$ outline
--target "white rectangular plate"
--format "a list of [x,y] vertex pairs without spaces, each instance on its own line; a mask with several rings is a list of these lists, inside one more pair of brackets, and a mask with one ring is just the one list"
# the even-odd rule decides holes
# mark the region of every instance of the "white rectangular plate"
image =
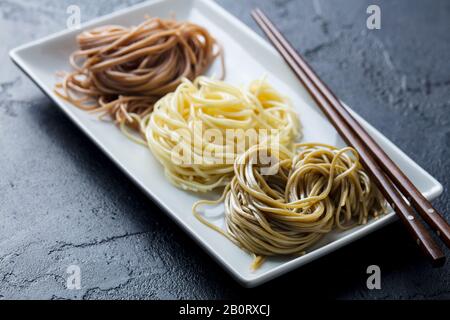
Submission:
[[[166,180],[161,165],[154,159],[149,150],[128,140],[117,128],[109,123],[98,121],[96,117],[82,111],[58,98],[52,91],[56,81],[55,72],[62,70],[70,70],[68,60],[70,53],[76,49],[75,36],[83,29],[106,24],[136,25],[148,15],[166,18],[175,13],[178,20],[188,20],[206,27],[221,43],[225,49],[227,82],[239,85],[247,83],[266,74],[270,83],[281,92],[290,97],[304,125],[304,141],[323,142],[343,147],[343,142],[293,75],[282,59],[270,45],[250,29],[212,1],[204,0],[158,0],[144,3],[100,18],[83,25],[81,30],[67,30],[12,50],[10,54],[13,60],[115,163],[213,257],[243,285],[250,287],[256,286],[329,253],[387,224],[395,219],[394,213],[390,213],[380,219],[363,226],[341,233],[332,233],[303,256],[295,258],[278,258],[268,259],[257,272],[249,270],[252,257],[237,247],[222,236],[197,221],[191,213],[191,205],[203,197],[177,189]],[[428,199],[436,198],[442,191],[442,186],[373,127],[355,114],[355,116],[420,189]],[[219,66],[217,62],[210,70],[210,74],[219,74]],[[223,218],[213,221],[219,225],[223,225]]]

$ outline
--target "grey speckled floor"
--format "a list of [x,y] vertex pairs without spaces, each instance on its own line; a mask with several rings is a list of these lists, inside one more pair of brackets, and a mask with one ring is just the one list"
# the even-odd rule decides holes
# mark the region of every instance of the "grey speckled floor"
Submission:
[[[0,298],[148,298],[153,299],[176,298],[212,299],[279,296],[289,286],[301,297],[352,299],[377,298],[450,298],[450,268],[432,269],[416,249],[401,226],[396,223],[331,255],[256,289],[244,289],[235,282],[126,178],[9,60],[6,53],[13,47],[64,28],[68,4],[79,4],[85,21],[140,1],[112,1],[0,0],[0,153]],[[249,15],[250,8],[258,4],[263,7],[342,99],[379,129],[444,185],[444,194],[433,203],[450,218],[450,75],[450,1],[318,0],[320,11],[313,0],[238,1],[234,0],[218,0],[221,5],[259,32]],[[369,32],[365,26],[366,8],[373,2],[382,7],[382,30]],[[382,273],[382,290],[369,291],[366,287],[366,267],[371,264],[380,265]],[[80,265],[82,272],[82,290],[66,290],[66,267],[72,264]]]

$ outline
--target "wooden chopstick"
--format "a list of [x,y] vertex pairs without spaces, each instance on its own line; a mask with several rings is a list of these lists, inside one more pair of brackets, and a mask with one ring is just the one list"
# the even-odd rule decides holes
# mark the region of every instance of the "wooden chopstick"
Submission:
[[442,216],[423,195],[384,151],[354,118],[340,102],[336,96],[318,76],[305,60],[292,48],[288,41],[265,15],[261,11],[257,9],[261,18],[272,30],[274,35],[280,42],[299,66],[306,74],[316,87],[330,104],[335,108],[343,119],[360,138],[372,154],[372,155],[384,171],[399,189],[420,215],[432,228],[447,246],[450,248],[450,227],[446,220]]
[[[361,161],[368,171],[388,202],[414,237],[417,243],[424,251],[431,260],[434,265],[438,266],[443,264],[445,260],[445,256],[415,214],[412,209],[405,201],[402,196],[383,171],[374,156],[374,152],[369,151],[369,146],[365,144],[361,137],[356,133],[334,105],[330,103],[323,92],[316,86],[303,67],[305,66],[304,60],[298,54],[264,14],[261,10],[257,9],[252,12],[252,16],[268,37],[275,47],[280,53],[318,105],[346,142],[357,150],[360,155]],[[320,88],[326,88],[323,84]],[[309,69],[311,74],[313,69]]]

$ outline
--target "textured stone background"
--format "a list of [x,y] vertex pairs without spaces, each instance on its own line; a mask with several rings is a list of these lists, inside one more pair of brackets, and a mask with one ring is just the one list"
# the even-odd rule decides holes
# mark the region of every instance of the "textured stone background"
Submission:
[[[150,201],[8,60],[8,49],[65,28],[67,5],[76,3],[82,8],[83,22],[140,1],[112,1],[0,0],[0,153],[0,298],[147,298],[154,299],[177,298],[209,299],[280,296],[288,286],[296,297],[354,299],[377,298],[450,298],[450,268],[432,269],[409,239],[402,226],[397,223],[311,264],[256,289],[243,289]],[[450,199],[447,194],[450,183],[450,1],[425,1],[319,0],[320,9],[311,1],[256,1],[218,0],[220,4],[260,33],[248,14],[255,5],[263,7],[342,99],[368,120],[443,184],[446,191],[434,204],[450,218]],[[366,9],[370,3],[379,3],[382,9],[382,30],[369,32],[365,27]],[[65,290],[66,267],[75,263],[82,267],[82,291]],[[377,263],[382,269],[382,291],[366,290],[366,266]]]

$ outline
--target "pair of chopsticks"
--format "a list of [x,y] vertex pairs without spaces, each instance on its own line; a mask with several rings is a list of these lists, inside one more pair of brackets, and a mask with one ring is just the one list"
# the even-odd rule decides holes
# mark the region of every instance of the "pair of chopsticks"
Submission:
[[439,213],[373,139],[353,117],[341,103],[337,97],[317,75],[308,64],[260,9],[252,10],[252,16],[279,52],[325,115],[346,142],[358,151],[362,163],[388,202],[419,245],[430,259],[434,266],[442,266],[445,261],[445,256],[414,212],[412,206],[418,212],[425,222],[429,224],[446,245],[450,247],[450,226]]

